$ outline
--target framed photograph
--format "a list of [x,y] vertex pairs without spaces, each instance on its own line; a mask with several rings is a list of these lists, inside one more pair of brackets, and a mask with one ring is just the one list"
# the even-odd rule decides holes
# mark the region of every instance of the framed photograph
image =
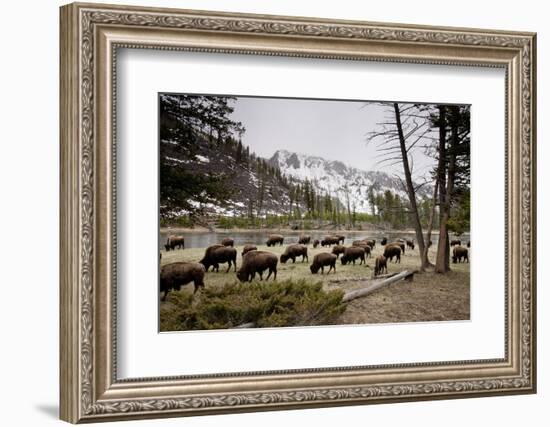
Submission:
[[527,393],[536,392],[536,331],[535,34],[528,33],[88,4],[73,4],[61,7],[61,220],[60,347],[61,418],[72,423]]

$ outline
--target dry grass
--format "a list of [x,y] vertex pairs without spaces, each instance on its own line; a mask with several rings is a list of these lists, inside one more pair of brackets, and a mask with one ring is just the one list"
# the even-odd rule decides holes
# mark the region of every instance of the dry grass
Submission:
[[[470,318],[470,279],[469,264],[451,264],[452,272],[444,275],[429,272],[415,274],[413,282],[401,281],[374,292],[368,296],[351,301],[337,323],[342,324],[382,323],[449,320],[464,320]],[[291,260],[285,264],[278,264],[278,280],[298,279],[307,279],[313,282],[322,282],[325,290],[340,289],[347,291],[361,287],[358,281],[372,278],[374,258],[383,253],[383,247],[379,245],[375,247],[372,258],[367,258],[367,265],[343,265],[338,260],[336,268],[336,274],[312,275],[309,268],[315,254],[322,252],[331,252],[327,247],[314,249],[309,245],[308,252],[310,263],[298,261],[293,265]],[[203,257],[204,249],[196,248],[166,252],[162,252],[162,264],[179,261],[190,261],[197,262]],[[237,281],[234,271],[226,273],[227,264],[221,264],[219,274],[209,271],[205,278],[206,287],[218,288]],[[388,273],[397,272],[407,269],[418,269],[419,263],[418,248],[413,251],[408,251],[402,256],[400,264],[392,263],[388,264]],[[260,245],[257,249],[273,252],[279,256],[287,245],[268,248]],[[170,296],[167,302],[161,303],[161,315],[170,311]],[[238,257],[236,264],[240,265],[242,247],[237,247]],[[184,286],[180,292],[192,292],[192,286]],[[430,259],[435,260],[435,247],[430,250]]]

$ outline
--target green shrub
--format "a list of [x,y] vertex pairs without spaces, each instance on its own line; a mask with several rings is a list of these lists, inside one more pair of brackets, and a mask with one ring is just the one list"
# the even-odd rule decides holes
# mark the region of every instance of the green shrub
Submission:
[[345,305],[342,301],[343,290],[324,291],[321,283],[313,283],[302,279],[297,281],[289,280],[278,282],[231,283],[219,288],[208,288],[194,295],[187,292],[171,292],[168,298],[169,303],[161,308],[161,331],[219,329],[231,328],[246,323],[253,323],[257,327],[305,326],[334,324],[345,309]]

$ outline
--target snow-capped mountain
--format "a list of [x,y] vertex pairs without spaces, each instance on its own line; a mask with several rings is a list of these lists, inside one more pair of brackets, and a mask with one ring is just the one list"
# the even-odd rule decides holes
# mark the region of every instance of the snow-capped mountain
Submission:
[[[348,166],[341,162],[328,160],[320,157],[291,152],[284,150],[278,150],[268,161],[273,165],[279,167],[282,173],[300,180],[309,180],[318,189],[337,197],[345,207],[349,193],[350,206],[358,212],[372,213],[368,198],[368,194],[370,187],[375,194],[383,192],[388,189],[401,198],[407,201],[407,194],[399,178],[380,171],[366,171]],[[421,198],[429,193],[428,188],[419,190]]]

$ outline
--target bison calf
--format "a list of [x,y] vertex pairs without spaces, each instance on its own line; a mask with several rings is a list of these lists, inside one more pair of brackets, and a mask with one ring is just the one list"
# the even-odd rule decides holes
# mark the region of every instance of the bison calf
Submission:
[[295,244],[293,245],[288,245],[284,252],[280,257],[280,262],[285,264],[288,259],[291,259],[294,264],[297,256],[302,256],[302,262],[308,261],[307,246],[299,244]]
[[266,270],[270,270],[266,279],[267,281],[273,273],[273,280],[276,280],[277,270],[277,256],[269,252],[253,250],[246,253],[243,257],[243,261],[241,267],[237,272],[237,277],[241,282],[252,281],[252,280],[257,272],[260,276],[260,280],[263,280],[263,272]]
[[165,301],[169,291],[173,289],[179,291],[181,287],[191,282],[194,282],[194,292],[196,292],[199,288],[204,287],[204,279],[205,269],[203,265],[199,263],[181,262],[177,262],[164,265],[161,269],[160,274],[160,291],[165,293],[162,300]]
[[406,246],[412,250],[414,250],[415,246],[414,240],[407,239],[406,242]]
[[237,252],[235,248],[223,246],[224,245],[212,245],[206,249],[204,257],[199,262],[204,265],[206,272],[212,266],[215,271],[219,272],[219,264],[228,263],[228,268],[226,272],[230,271],[232,264],[236,272],[236,264]]
[[376,258],[375,263],[374,275],[375,277],[382,273],[383,271],[387,274],[387,265],[386,258],[382,255],[381,255]]
[[327,253],[320,253],[315,256],[312,264],[310,267],[312,274],[316,274],[321,268],[321,273],[324,274],[324,266],[330,266],[329,270],[327,274],[332,270],[336,273],[335,265],[336,265],[337,256],[333,254]]

